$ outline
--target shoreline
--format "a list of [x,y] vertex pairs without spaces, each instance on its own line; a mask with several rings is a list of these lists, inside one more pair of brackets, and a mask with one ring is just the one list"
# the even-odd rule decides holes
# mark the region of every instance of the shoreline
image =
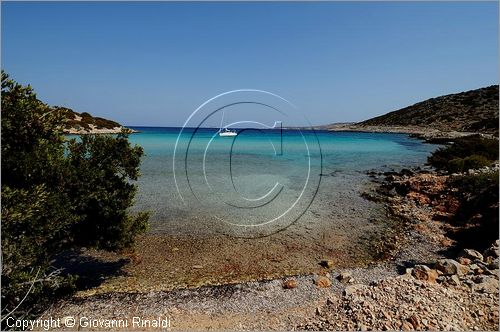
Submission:
[[120,126],[122,127],[106,128],[92,128],[89,130],[85,130],[83,129],[79,130],[75,128],[64,129],[63,131],[65,135],[82,135],[105,134],[118,134],[123,132],[124,130],[127,134],[140,133],[140,131],[126,127]]
[[427,143],[444,143],[449,142],[461,137],[476,135],[488,138],[494,138],[498,139],[498,136],[490,133],[474,132],[447,131],[443,131],[436,129],[430,129],[425,127],[411,126],[373,126],[353,124],[334,124],[334,125],[315,127],[317,129],[339,132],[356,132],[379,133],[390,133],[407,134],[411,137],[414,137],[422,140]]
[[[440,181],[437,174],[426,170],[410,174],[407,170],[402,172],[370,173],[374,183],[373,190],[367,197],[385,205],[389,215],[400,218],[401,228],[386,240],[385,259],[370,263],[365,267],[342,269],[335,266],[331,269],[318,266],[316,273],[290,275],[261,280],[179,288],[167,291],[125,292],[118,290],[100,294],[85,292],[56,304],[43,314],[49,316],[86,315],[95,318],[141,316],[145,317],[170,316],[173,329],[306,329],[362,329],[368,328],[411,329],[498,329],[498,286],[485,292],[480,287],[486,287],[486,281],[476,282],[476,276],[490,282],[494,276],[473,273],[461,277],[459,284],[452,284],[449,277],[443,276],[441,282],[422,281],[412,275],[416,265],[425,264],[430,266],[441,259],[448,259],[452,243],[446,239],[444,223],[427,218],[422,214],[425,208],[412,210],[413,215],[407,215],[408,210],[398,202],[400,196],[378,190],[385,185],[420,178],[425,184],[433,177]],[[411,310],[415,297],[427,306],[437,306],[442,310],[418,311],[412,317]],[[384,325],[377,325],[377,319],[370,321],[369,315],[386,315],[392,319],[383,317]],[[319,287],[318,280],[323,277],[328,278],[332,284],[325,288]],[[365,314],[356,316],[346,311],[346,307],[356,307]],[[292,289],[284,289],[284,281],[294,279],[297,286]],[[359,298],[373,304],[370,308],[359,307]],[[397,306],[402,310],[397,313],[389,312]],[[421,219],[417,224],[411,219],[416,217]],[[412,296],[400,298],[405,292]]]

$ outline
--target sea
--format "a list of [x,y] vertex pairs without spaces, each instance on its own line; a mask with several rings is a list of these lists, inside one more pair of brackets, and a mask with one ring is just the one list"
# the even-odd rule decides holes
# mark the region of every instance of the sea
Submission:
[[142,146],[144,154],[140,168],[141,176],[137,182],[138,190],[132,211],[149,211],[151,215],[151,225],[150,232],[158,234],[180,234],[192,236],[206,236],[222,234],[239,237],[263,237],[278,233],[292,227],[306,227],[311,224],[319,224],[329,228],[336,227],[345,231],[376,218],[383,218],[382,212],[370,202],[361,197],[361,193],[370,187],[369,171],[381,172],[424,165],[428,155],[438,147],[404,134],[318,131],[309,130],[236,128],[237,136],[223,137],[218,135],[218,128],[130,127],[140,132],[130,135],[130,143]]

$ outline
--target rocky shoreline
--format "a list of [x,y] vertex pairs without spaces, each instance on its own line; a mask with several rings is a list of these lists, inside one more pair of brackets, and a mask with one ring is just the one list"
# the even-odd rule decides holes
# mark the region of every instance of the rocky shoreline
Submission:
[[317,129],[326,129],[324,130],[343,132],[341,131],[356,132],[381,133],[395,133],[406,134],[423,140],[430,143],[444,143],[461,137],[480,134],[482,136],[492,138],[498,136],[476,132],[450,131],[445,131],[417,126],[399,126],[365,125],[353,123],[349,123],[345,124],[335,124],[324,127],[320,127]]
[[64,129],[64,134],[71,135],[80,135],[103,134],[118,134],[124,132],[128,133],[129,134],[134,133],[138,133],[139,131],[125,127],[121,126],[112,128],[97,128],[97,127],[93,125],[89,125],[91,129],[79,128],[81,129],[74,128],[70,128]]

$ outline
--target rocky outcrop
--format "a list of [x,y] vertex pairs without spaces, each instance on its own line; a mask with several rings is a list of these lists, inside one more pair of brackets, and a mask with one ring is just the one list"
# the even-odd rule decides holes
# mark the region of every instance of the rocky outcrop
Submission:
[[327,125],[318,128],[336,131],[353,131],[405,133],[411,134],[430,141],[444,141],[476,133],[480,133],[492,137],[498,137],[499,105],[499,85],[495,85],[474,90],[432,98],[404,108],[358,123],[344,123]]
[[86,112],[80,113],[74,111],[68,108],[58,107],[54,107],[54,110],[61,112],[65,118],[64,123],[65,125],[63,130],[65,134],[73,134],[77,135],[92,134],[117,134],[123,132],[132,133],[137,131],[125,127],[114,121],[98,117],[95,117]]

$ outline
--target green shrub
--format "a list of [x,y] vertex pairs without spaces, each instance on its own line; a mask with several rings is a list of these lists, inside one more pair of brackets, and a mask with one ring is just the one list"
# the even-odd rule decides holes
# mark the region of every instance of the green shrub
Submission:
[[453,144],[439,149],[430,155],[427,162],[439,170],[444,170],[450,172],[462,172],[467,170],[491,165],[494,161],[498,160],[499,151],[498,140],[485,138],[476,135],[459,138]]
[[140,161],[143,154],[142,148],[131,146],[125,134],[101,136],[91,135],[66,142],[62,132],[65,110],[50,107],[38,100],[31,87],[24,87],[12,80],[2,71],[1,169],[2,173],[1,211],[2,215],[2,320],[9,316],[19,317],[34,313],[60,292],[71,288],[74,278],[62,276],[62,272],[51,267],[51,260],[63,250],[87,246],[112,250],[130,246],[135,236],[146,229],[148,216],[144,213],[132,216],[126,211],[132,204],[136,189],[133,181],[138,179]]

